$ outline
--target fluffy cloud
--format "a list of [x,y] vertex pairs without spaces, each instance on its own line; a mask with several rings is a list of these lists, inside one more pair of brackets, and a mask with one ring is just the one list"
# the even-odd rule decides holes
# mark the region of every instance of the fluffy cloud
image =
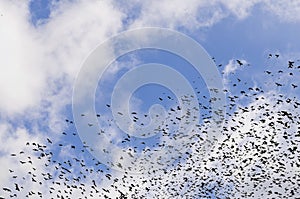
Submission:
[[0,4],[2,16],[0,18],[0,40],[1,44],[0,48],[1,58],[0,89],[1,96],[0,101],[0,109],[2,114],[10,114],[24,111],[26,108],[35,105],[40,99],[40,94],[45,85],[45,75],[44,70],[45,68],[40,66],[42,45],[41,47],[36,39],[36,32],[30,24],[28,20],[29,13],[25,1],[21,3],[16,3],[15,1],[7,2],[1,1]]
[[223,74],[226,76],[230,74],[232,74],[241,67],[241,63],[242,65],[246,65],[247,63],[247,61],[245,60],[239,60],[240,63],[238,63],[238,61],[231,59],[233,60],[229,60],[229,62],[225,67],[223,71]]
[[205,27],[210,26],[221,19],[226,15],[222,10],[219,5],[216,5],[215,1],[200,1],[192,0],[188,2],[184,2],[179,0],[173,1],[171,3],[167,0],[161,1],[151,1],[143,2],[140,7],[141,7],[138,18],[134,22],[132,25],[133,27],[148,26],[160,26],[172,28],[178,28],[182,27],[193,30],[197,29],[201,27]]
[[110,35],[115,34],[122,26],[121,20],[123,15],[108,2],[90,1],[82,1],[75,3],[70,2],[55,6],[47,23],[36,28],[30,23],[29,19],[28,2],[18,3],[1,1],[1,8],[4,8],[3,15],[0,19],[1,27],[0,33],[1,45],[0,49],[2,60],[0,78],[1,84],[0,89],[1,93],[0,106],[1,113],[10,114],[21,113],[26,109],[39,104],[42,99],[45,99],[58,90],[65,84],[70,87],[84,59],[90,51],[92,49]]

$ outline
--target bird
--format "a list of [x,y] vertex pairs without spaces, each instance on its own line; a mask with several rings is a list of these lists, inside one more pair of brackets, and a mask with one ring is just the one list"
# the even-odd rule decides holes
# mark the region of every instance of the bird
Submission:
[[47,139],[48,143],[52,144],[52,142],[48,137]]
[[20,189],[17,183],[13,183],[15,184],[15,189],[16,191],[20,191]]
[[242,66],[243,65],[242,61],[238,60],[236,60],[239,65]]
[[288,61],[288,68],[293,68],[295,62],[293,61]]
[[293,88],[297,88],[298,86],[297,85],[292,83],[293,84],[291,84]]
[[3,190],[8,192],[12,192],[11,191],[9,188],[3,187]]

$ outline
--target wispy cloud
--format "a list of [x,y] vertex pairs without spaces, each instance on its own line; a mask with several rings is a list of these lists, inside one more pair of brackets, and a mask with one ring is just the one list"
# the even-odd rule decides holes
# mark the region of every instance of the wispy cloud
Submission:
[[236,71],[240,69],[241,71],[242,66],[244,66],[248,64],[248,62],[247,61],[242,59],[240,60],[235,60],[231,59],[227,65],[225,65],[223,72],[224,75],[227,76],[230,74],[234,74]]

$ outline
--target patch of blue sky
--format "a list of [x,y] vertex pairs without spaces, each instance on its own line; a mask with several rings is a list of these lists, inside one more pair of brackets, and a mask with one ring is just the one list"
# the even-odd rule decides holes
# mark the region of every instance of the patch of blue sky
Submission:
[[[74,158],[81,159],[79,160],[83,159],[85,164],[87,168],[91,167],[95,169],[100,169],[104,171],[108,171],[108,167],[104,164],[100,164],[97,166],[95,166],[95,163],[98,162],[86,147],[84,147],[84,144],[80,138],[73,120],[72,107],[71,103],[65,107],[65,117],[64,119],[70,121],[65,123],[67,124],[65,127],[62,132],[57,132],[59,137],[60,136],[61,136],[59,141],[53,146],[51,146],[51,150],[53,153],[53,159],[58,161],[59,162],[64,161],[64,157],[61,156],[62,151],[65,150],[69,151],[70,155]],[[77,176],[80,172],[79,168],[78,170],[74,170],[73,174]],[[75,149],[71,147],[71,146],[75,146]],[[70,123],[71,120],[74,123]],[[60,147],[59,144],[63,144]]]
[[[230,17],[223,19],[222,23],[218,23],[212,27],[207,32],[207,36],[202,44],[205,48],[212,56],[216,57],[218,62],[225,64],[229,60],[233,58],[240,59],[244,59],[250,62],[253,74],[262,72],[264,66],[261,65],[266,59],[269,53],[277,53],[299,52],[300,48],[300,41],[298,38],[298,34],[300,30],[300,27],[292,23],[284,23],[279,20],[281,19],[274,20],[274,16],[265,12],[258,7],[255,7],[251,15],[245,19],[240,20]],[[250,77],[247,73],[243,77]]]
[[[110,107],[105,106],[110,104],[111,96],[114,86],[119,78],[129,70],[145,63],[158,63],[166,65],[180,72],[189,82],[197,92],[199,102],[204,106],[209,107],[208,97],[209,95],[205,83],[200,74],[197,73],[195,68],[181,58],[171,53],[165,51],[150,49],[135,51],[119,58],[117,60],[118,65],[113,67],[121,66],[124,61],[125,66],[114,72],[107,72],[117,70],[110,68],[104,72],[103,79],[99,82],[96,94],[98,100],[96,100],[96,111],[102,115],[108,115],[112,118]],[[147,125],[149,121],[149,117],[144,117],[144,115],[148,115],[149,108],[154,104],[161,104],[169,113],[171,108],[175,109],[179,104],[179,99],[167,88],[157,84],[148,84],[141,87],[134,92],[131,99],[137,99],[141,102],[140,106],[131,106],[130,112],[137,112],[137,116],[140,118],[138,123],[141,124]],[[158,144],[157,140],[159,136],[155,136],[151,138],[143,139],[143,141],[150,144],[149,147],[155,143]],[[126,66],[126,64],[130,64],[130,60],[133,57],[138,60],[139,64],[131,66]],[[201,114],[210,114],[204,109],[200,110],[199,115],[201,119]],[[130,100],[131,104],[135,104],[134,100]],[[126,139],[126,134],[120,136]],[[169,125],[172,127],[176,128],[176,125]],[[134,139],[132,140],[140,141],[140,139]],[[135,142],[132,144],[135,145],[139,143]],[[116,125],[115,129],[119,129]],[[208,98],[203,98],[204,95]],[[171,78],[170,76],[165,78]],[[109,125],[114,125],[110,123]],[[122,134],[127,132],[120,133]]]
[[272,52],[277,51],[299,51],[300,42],[298,38],[298,34],[300,30],[300,27],[292,23],[284,23],[277,19],[272,15],[268,14],[258,7],[255,7],[251,15],[244,19],[238,20],[234,17],[228,17],[222,20],[222,23],[218,23],[211,27],[207,32],[207,36],[204,41],[203,45],[208,52],[213,56],[217,57],[221,61],[225,61],[233,57],[242,58],[253,60],[254,63],[261,63],[262,59],[264,59],[267,52],[266,51]]
[[[106,94],[100,96],[108,98],[100,103],[106,103],[110,104],[110,95],[115,84],[118,79],[130,69],[137,67],[142,64],[147,63],[158,63],[163,64],[175,69],[181,73],[190,83],[195,90],[199,91],[199,98],[201,98],[200,94],[201,95],[207,95],[208,91],[204,82],[200,74],[197,73],[195,68],[181,58],[171,53],[159,50],[147,49],[148,50],[137,51],[133,52],[135,59],[138,59],[139,61],[138,65],[126,66],[122,68],[115,74],[109,78],[105,78],[106,74],[111,74],[110,72],[104,73],[103,77],[104,81],[100,80],[99,85],[102,84],[104,85],[99,86],[97,92],[100,92],[100,87],[102,92]],[[142,99],[148,109],[152,102],[156,103],[159,102],[165,105],[170,105],[171,102],[174,102],[174,98],[170,96],[173,100],[159,100],[159,97],[164,98],[169,94],[171,95],[167,88],[163,88],[162,86],[154,86],[151,90],[151,87],[144,87],[149,90],[141,95],[137,93],[136,94],[145,99]],[[130,65],[130,60],[128,63],[128,59],[133,59],[128,55],[121,57],[117,60],[119,65],[123,62],[126,64]],[[208,106],[208,102],[202,102]],[[168,102],[169,104],[164,104]]]
[[[263,10],[259,6],[255,6],[250,16],[244,19],[238,20],[233,16],[223,19],[222,23],[218,23],[205,31],[205,39],[200,42],[212,57],[216,57],[216,64],[223,64],[223,67],[218,68],[221,72],[230,59],[243,59],[249,62],[250,66],[244,66],[239,69],[233,74],[228,77],[232,82],[229,88],[234,95],[241,90],[246,90],[250,87],[257,86],[267,90],[272,88],[266,88],[264,84],[265,78],[264,71],[268,69],[277,70],[287,68],[288,60],[278,60],[276,65],[274,63],[270,69],[267,65],[271,65],[268,59],[269,52],[273,54],[277,53],[281,56],[285,56],[300,51],[300,41],[298,38],[298,34],[300,31],[300,27],[293,23],[284,22]],[[231,86],[237,81],[237,78],[242,79],[247,84],[239,84],[235,87]],[[273,89],[276,90],[276,86],[274,85]],[[196,39],[198,37],[194,35]]]
[[38,25],[43,24],[44,21],[49,18],[51,10],[51,3],[54,1],[52,0],[31,0],[29,5],[30,15],[31,15],[30,19],[33,25],[37,26]]

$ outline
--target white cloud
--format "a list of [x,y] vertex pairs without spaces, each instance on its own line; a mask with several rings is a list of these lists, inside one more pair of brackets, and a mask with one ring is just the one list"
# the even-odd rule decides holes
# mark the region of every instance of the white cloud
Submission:
[[140,3],[141,7],[138,18],[134,22],[131,27],[154,26],[159,26],[171,28],[181,28],[183,27],[192,30],[196,30],[202,27],[208,27],[214,24],[223,18],[227,15],[224,11],[220,6],[216,4],[216,1],[203,1],[191,0],[187,2],[176,0],[171,3],[167,0],[161,1],[145,1],[142,3]]
[[243,65],[241,65],[235,60],[231,59],[230,61],[229,59],[229,62],[224,68],[223,72],[224,76],[229,76],[227,75],[234,74],[237,70],[241,69],[242,66],[247,64],[249,63],[245,60],[241,59],[238,61]]
[[230,12],[239,19],[243,19],[251,14],[251,9],[252,11],[253,6],[260,2],[260,0],[240,0],[231,0],[229,1],[223,0],[218,1],[221,2],[229,11]]
[[[116,4],[121,7],[123,12],[130,16],[129,21],[130,27],[157,26],[178,29],[185,28],[192,31],[201,29],[202,28],[210,27],[227,17],[233,15],[237,20],[242,20],[252,15],[252,11],[254,7],[258,7],[265,11],[278,16],[279,20],[291,22],[299,22],[300,16],[300,3],[296,0],[287,2],[285,1],[277,1],[269,0],[265,1],[259,0],[232,0],[228,1],[226,0],[200,1],[194,0],[184,1],[176,0],[171,2],[167,0],[159,1],[143,1],[133,0],[126,4]],[[130,12],[135,12],[135,15],[134,15]]]
[[8,114],[22,112],[28,107],[32,106],[39,102],[40,98],[40,94],[45,85],[44,77],[45,78],[44,68],[38,65],[41,60],[41,47],[35,38],[36,37],[36,33],[27,20],[29,15],[25,1],[22,3],[17,3],[12,1],[6,2],[0,1],[0,7],[3,8],[3,16],[0,17],[0,41],[1,45],[0,47],[1,59],[0,88],[1,97],[0,100],[0,109],[2,113]]
[[270,1],[266,1],[265,4],[264,8],[269,12],[278,16],[279,21],[291,22],[293,23],[294,22],[299,23],[300,21],[300,2],[296,0],[285,1],[283,0],[268,0]]
[[[48,22],[36,29],[30,24],[27,3],[1,2],[1,6],[5,11],[0,19],[1,27],[0,33],[1,45],[0,50],[2,57],[1,61],[0,86],[1,95],[0,104],[0,109],[2,113],[9,114],[22,113],[26,109],[39,104],[42,99],[45,99],[61,86],[67,86],[71,87],[74,79],[84,59],[92,49],[106,38],[117,32],[122,26],[121,20],[123,15],[113,7],[109,2],[89,1],[81,1],[74,3],[66,2],[56,6],[52,13]],[[71,88],[69,93],[70,97]]]
[[58,73],[64,72],[74,78],[84,60],[91,51],[92,50],[106,39],[121,30],[122,26],[121,22],[123,15],[108,2],[91,0],[89,1],[81,1],[74,3],[64,3],[53,11],[46,26],[40,27],[42,43],[46,44],[47,48],[47,52],[50,56],[50,61],[55,61],[55,65],[51,66],[56,68],[56,70],[51,69],[54,75]]

